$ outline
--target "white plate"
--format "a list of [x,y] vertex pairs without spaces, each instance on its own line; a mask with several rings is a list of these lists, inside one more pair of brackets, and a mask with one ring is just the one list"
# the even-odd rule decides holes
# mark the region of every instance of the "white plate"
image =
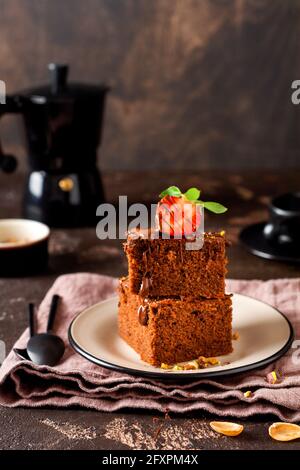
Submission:
[[174,378],[192,378],[220,376],[228,375],[264,366],[280,358],[289,348],[293,339],[293,329],[287,318],[274,307],[250,297],[238,294],[233,294],[233,331],[238,331],[240,338],[233,342],[234,352],[229,355],[220,357],[221,363],[229,362],[229,364],[204,369],[174,372],[166,371],[152,366],[142,361],[139,356],[118,334],[117,322],[118,298],[114,297],[86,309],[75,318],[69,328],[69,339],[71,344],[76,351],[90,361],[104,367],[137,375],[163,378],[167,379]]

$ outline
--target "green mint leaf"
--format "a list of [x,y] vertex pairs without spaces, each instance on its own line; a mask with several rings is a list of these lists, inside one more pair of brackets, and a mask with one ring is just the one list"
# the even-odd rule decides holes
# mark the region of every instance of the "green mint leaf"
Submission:
[[179,188],[175,186],[170,186],[170,187],[166,189],[160,193],[159,197],[162,198],[165,196],[181,197],[182,195],[182,194]]
[[210,211],[214,213],[219,214],[226,212],[228,210],[226,207],[219,203],[208,201],[210,202],[204,202],[202,201],[204,207]]
[[184,193],[185,198],[189,200],[190,201],[197,201],[200,196],[201,191],[198,189],[193,187],[189,189]]

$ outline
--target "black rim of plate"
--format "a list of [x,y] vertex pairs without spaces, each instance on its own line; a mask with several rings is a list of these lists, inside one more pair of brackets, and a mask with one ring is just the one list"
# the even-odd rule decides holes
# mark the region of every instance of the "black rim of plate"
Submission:
[[279,359],[289,350],[294,339],[294,329],[289,319],[279,310],[268,303],[247,295],[236,293],[240,296],[249,298],[269,306],[279,313],[286,321],[289,327],[289,337],[286,343],[282,348],[272,355],[259,361],[247,365],[221,371],[193,372],[186,373],[178,372],[170,372],[166,373],[134,369],[105,361],[94,356],[82,348],[74,339],[71,332],[73,324],[78,317],[84,313],[87,309],[84,310],[77,315],[72,321],[68,329],[68,336],[69,342],[73,349],[80,355],[91,362],[105,368],[120,372],[126,373],[130,375],[146,377],[148,378],[169,380],[176,379],[185,380],[198,379],[212,377],[221,377],[228,376],[256,369],[261,368]]
[[300,262],[300,257],[298,256],[295,257],[284,254],[276,253],[272,252],[272,248],[268,251],[253,244],[249,243],[246,238],[248,234],[251,230],[257,230],[263,239],[262,231],[267,222],[261,222],[259,223],[250,225],[241,230],[239,237],[240,240],[245,249],[252,254],[261,258],[282,262],[292,263],[299,264]]

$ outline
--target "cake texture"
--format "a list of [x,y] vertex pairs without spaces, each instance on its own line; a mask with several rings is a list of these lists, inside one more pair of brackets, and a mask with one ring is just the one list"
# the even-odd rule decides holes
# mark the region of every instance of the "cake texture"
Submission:
[[208,357],[229,354],[232,350],[232,331],[231,326],[232,316],[231,297],[223,293],[223,297],[205,299],[186,298],[188,297],[156,298],[142,297],[132,291],[129,278],[122,278],[120,282],[119,295],[119,315],[118,319],[120,336],[141,355],[143,360],[155,366],[159,366],[163,363],[173,364],[194,359],[200,356]]
[[124,246],[128,261],[129,281],[129,289],[133,293],[149,297],[169,297],[180,296],[198,298],[224,298],[227,259],[225,250],[226,242],[224,233],[205,233],[203,248],[195,250],[187,250],[185,245],[188,241],[184,239],[175,239],[151,238],[151,232],[136,229],[130,232]]

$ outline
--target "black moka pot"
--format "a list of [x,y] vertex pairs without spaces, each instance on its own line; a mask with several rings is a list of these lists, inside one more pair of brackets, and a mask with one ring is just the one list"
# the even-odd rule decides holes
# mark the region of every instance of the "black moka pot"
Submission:
[[[55,227],[68,227],[94,224],[96,219],[96,207],[104,201],[103,187],[97,165],[97,149],[100,144],[106,93],[110,90],[105,84],[97,86],[73,83],[67,84],[68,65],[49,64],[51,79],[50,85],[28,90],[13,96],[6,97],[6,104],[0,104],[0,116],[6,113],[19,113],[23,115],[28,150],[29,170],[24,197],[24,217],[34,219]],[[0,165],[5,172],[14,171],[16,165],[14,157],[3,154],[0,144]]]

